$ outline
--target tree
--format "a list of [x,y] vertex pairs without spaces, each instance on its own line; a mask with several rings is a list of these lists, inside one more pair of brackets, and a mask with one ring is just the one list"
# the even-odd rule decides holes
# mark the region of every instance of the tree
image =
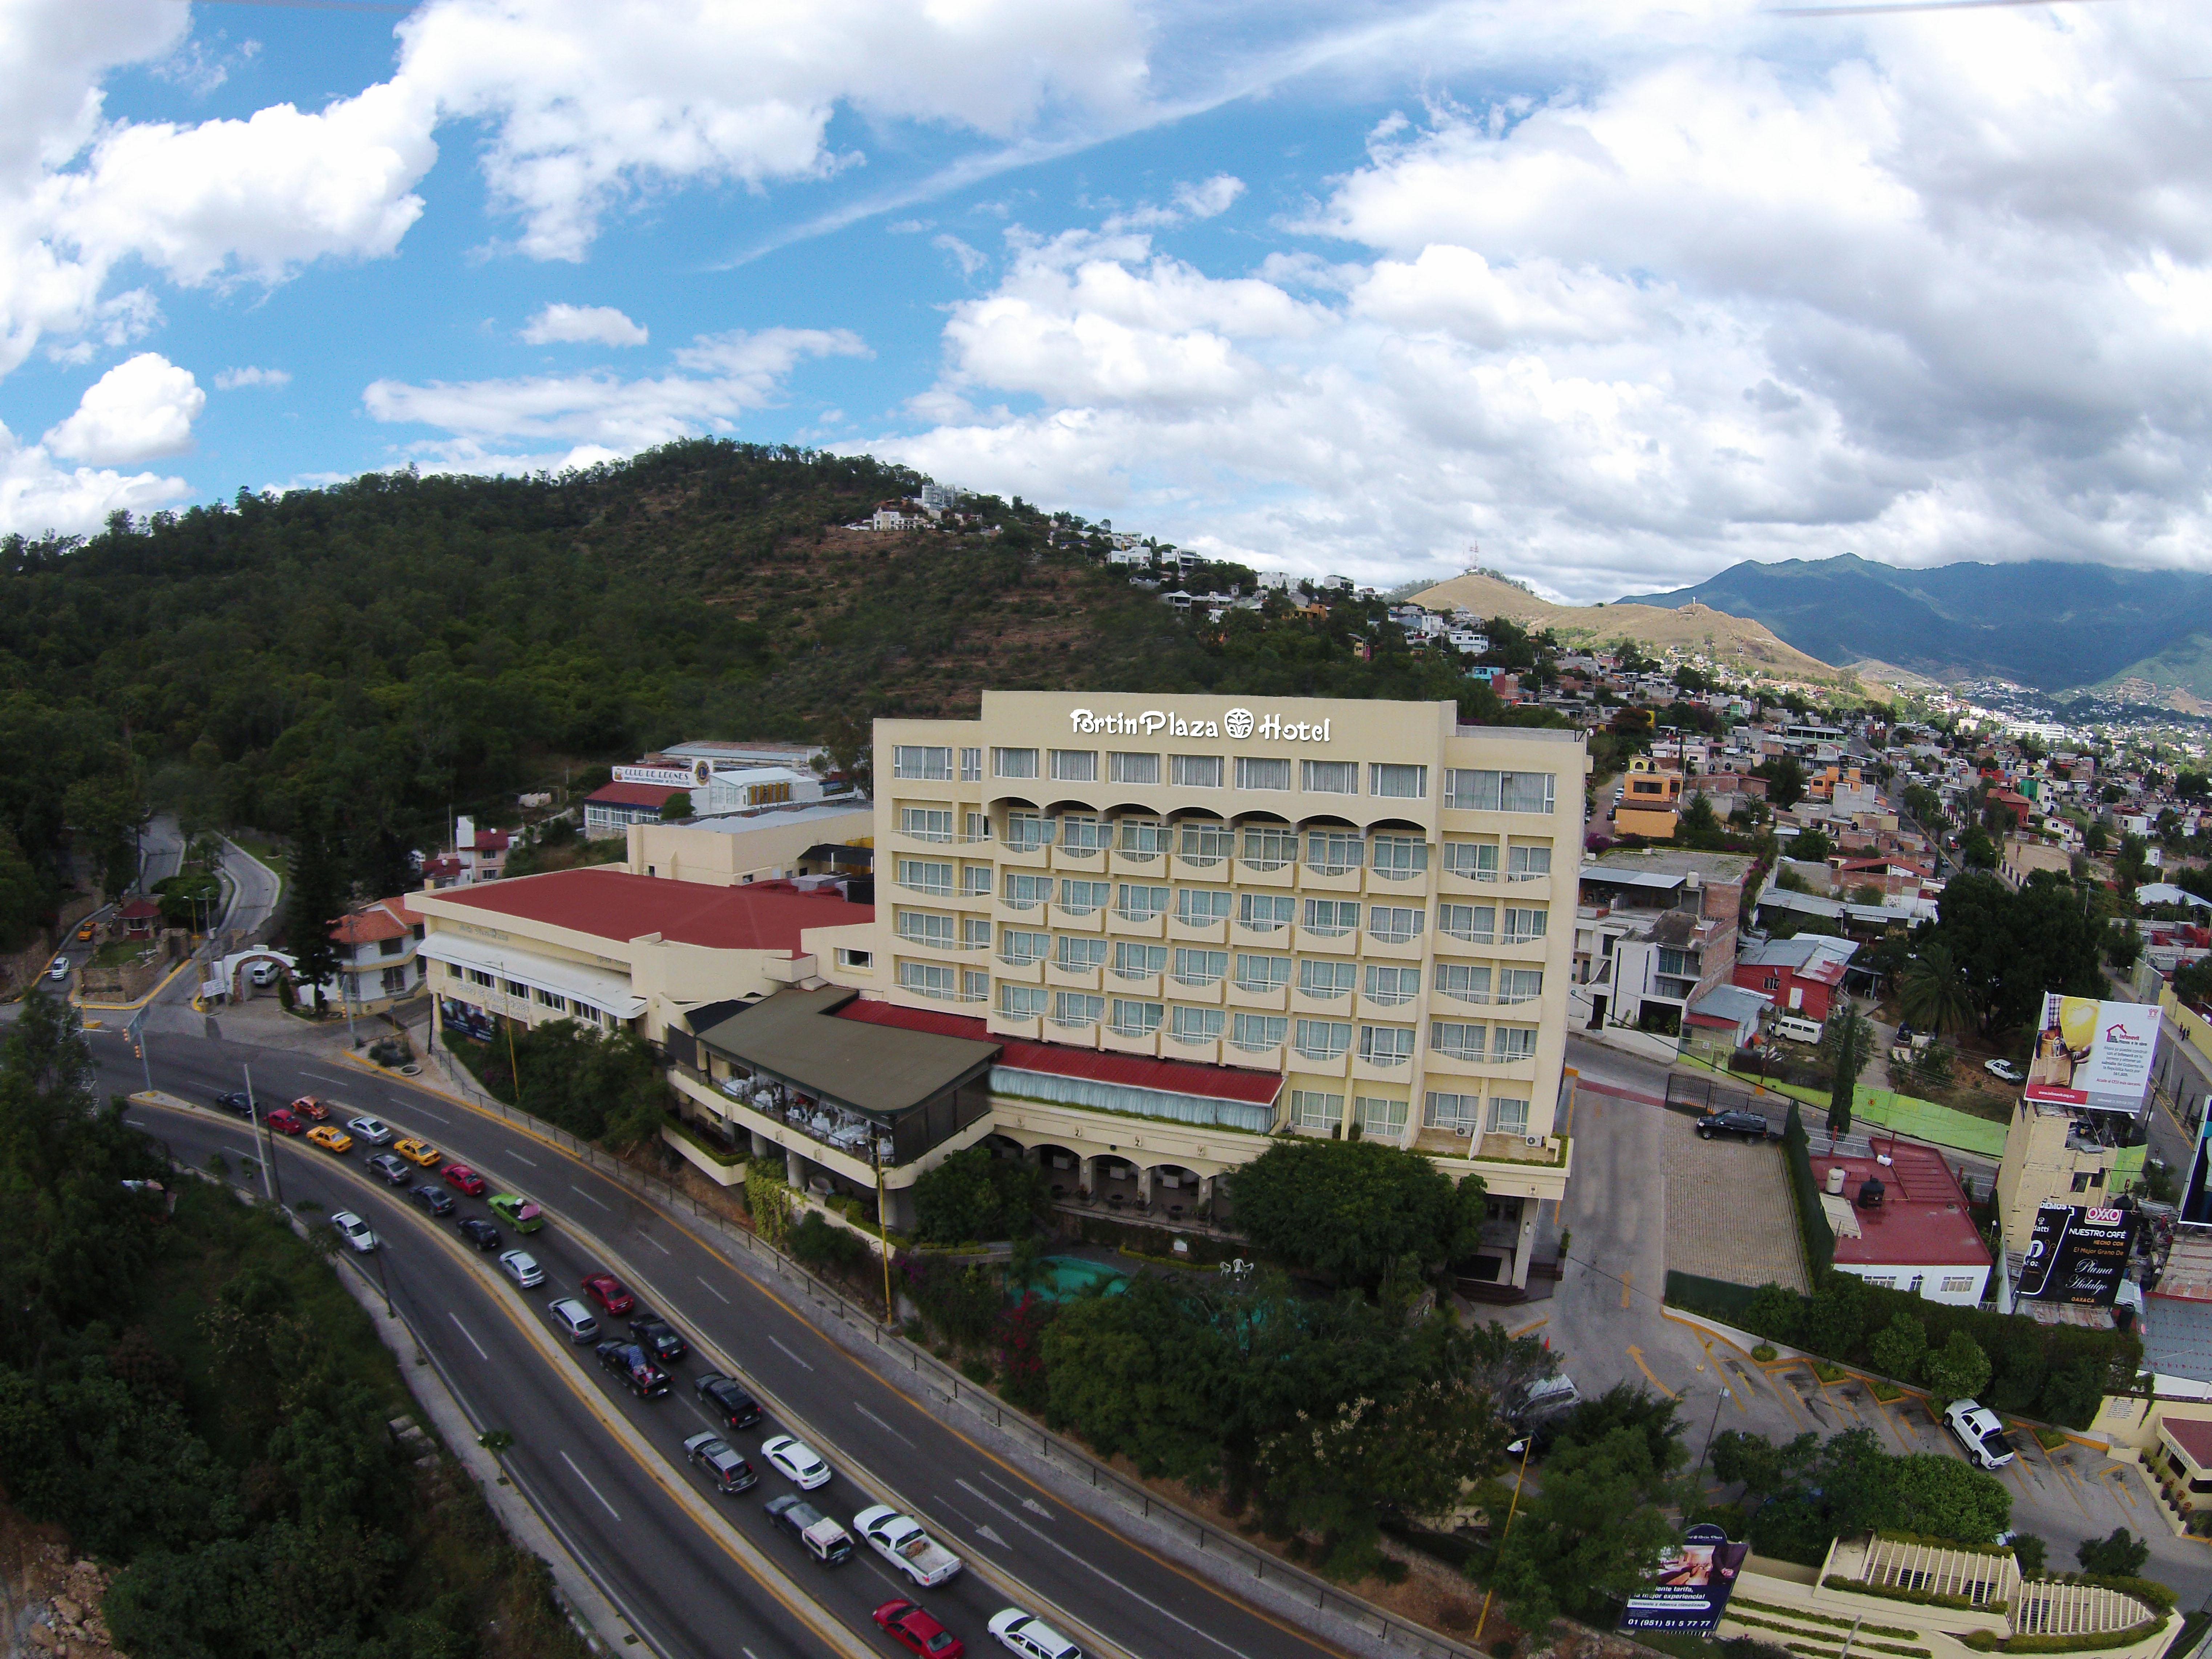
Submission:
[[1802,1345],[1815,1352],[1839,1358],[1850,1354],[1859,1342],[1864,1324],[1866,1293],[1864,1282],[1855,1274],[1832,1270],[1825,1273],[1807,1304],[1802,1322]]
[[1257,1249],[1287,1266],[1371,1288],[1400,1258],[1411,1255],[1430,1268],[1458,1259],[1474,1247],[1485,1212],[1485,1188],[1479,1176],[1454,1181],[1425,1157],[1376,1142],[1302,1139],[1278,1140],[1231,1178],[1238,1224]]
[[1789,810],[1802,799],[1807,791],[1807,781],[1802,768],[1793,757],[1783,756],[1764,761],[1752,769],[1752,775],[1764,779],[1768,782],[1767,799],[1771,806],[1778,811]]
[[1876,1036],[1871,1023],[1860,1012],[1856,1004],[1845,1000],[1839,1013],[1832,1012],[1821,1041],[1824,1055],[1832,1070],[1831,1094],[1826,1127],[1832,1137],[1849,1133],[1856,1080],[1873,1056]]
[[1879,907],[1885,895],[1881,887],[1875,883],[1863,883],[1852,890],[1850,896],[1851,902],[1866,906]]
[[336,981],[341,963],[331,933],[345,914],[349,896],[330,843],[326,821],[319,811],[304,817],[294,845],[285,929],[296,976],[313,986],[318,1017],[327,1012],[327,985]]
[[2148,1546],[2124,1528],[2118,1528],[2104,1538],[2087,1540],[2077,1547],[2077,1559],[2084,1572],[2096,1577],[2126,1577],[2137,1576],[2148,1562]]
[[690,817],[693,813],[693,799],[690,792],[679,790],[671,795],[660,808],[659,817],[662,823],[679,823]]
[[1816,827],[1810,827],[1802,830],[1789,844],[1789,855],[1795,860],[1813,863],[1824,863],[1833,853],[1832,843],[1826,832]]
[[1680,845],[1695,849],[1711,850],[1719,848],[1726,839],[1725,832],[1707,795],[1701,792],[1693,794],[1678,818],[1675,839]]
[[1990,1380],[1992,1366],[1987,1356],[1965,1329],[1954,1329],[1941,1349],[1929,1352],[1923,1364],[1923,1374],[1930,1392],[1930,1403],[1939,1410],[1954,1400],[1976,1396]]
[[997,1158],[988,1147],[971,1147],[951,1156],[917,1179],[913,1188],[917,1237],[927,1243],[950,1243],[1026,1237],[1045,1200],[1043,1177],[1036,1167],[1019,1159]]
[[2092,856],[2102,856],[2110,848],[2110,833],[2102,818],[2092,820],[2083,833],[2083,849]]
[[1906,1529],[1971,1544],[1993,1543],[2009,1526],[2011,1495],[2008,1489],[1996,1477],[1948,1455],[1920,1453],[1897,1457],[1891,1475]]
[[1873,1336],[1869,1351],[1875,1366],[1887,1376],[1908,1383],[1917,1381],[1928,1346],[1923,1321],[1902,1311],[1893,1316],[1889,1326]]
[[2045,990],[2096,998],[2106,988],[2100,963],[2102,935],[2069,880],[2052,871],[2034,871],[2016,892],[1994,876],[1974,873],[1954,878],[1945,887],[1936,922],[1922,924],[1913,935],[1917,950],[1938,942],[1950,950],[1974,1000],[1985,1036],[2027,1024],[2039,1013]]
[[2124,887],[2130,888],[2141,884],[2149,872],[2148,861],[2148,843],[2144,837],[2130,832],[2123,835],[2119,850],[2114,859],[2115,878]]
[[[1516,1624],[1529,1631],[1542,1632],[1562,1612],[1584,1612],[1620,1599],[1649,1582],[1674,1531],[1655,1502],[1665,1487],[1665,1471],[1654,1464],[1648,1439],[1632,1428],[1621,1426],[1597,1443],[1559,1448],[1547,1463],[1541,1488],[1523,1501],[1517,1522],[1498,1547],[1490,1577]],[[1485,1506],[1502,1514],[1505,1498],[1502,1492]]]
[[1970,872],[1986,872],[1994,870],[1999,862],[1999,851],[1996,842],[1981,824],[1969,824],[1960,836],[1959,851],[1960,860]]
[[2014,1531],[2009,1540],[2022,1579],[2032,1581],[2042,1577],[2046,1568],[2048,1547],[2046,1540],[2038,1535]]
[[1948,946],[1939,940],[1932,940],[1917,950],[1898,975],[1897,986],[1902,1013],[1918,1030],[1960,1034],[1972,1028],[1975,1011],[1972,994]]
[[2124,975],[2131,971],[2141,956],[2142,949],[2142,935],[2136,928],[2125,920],[2116,920],[2109,924],[2105,939],[2105,957],[2109,965]]

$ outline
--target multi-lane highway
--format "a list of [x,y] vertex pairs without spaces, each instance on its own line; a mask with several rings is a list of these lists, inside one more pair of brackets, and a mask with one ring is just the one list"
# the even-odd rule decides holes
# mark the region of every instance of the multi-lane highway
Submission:
[[[894,1650],[868,1620],[870,1608],[910,1590],[871,1552],[825,1572],[766,1523],[761,1504],[790,1488],[758,1454],[760,1438],[779,1426],[812,1443],[838,1471],[817,1505],[842,1521],[877,1500],[914,1512],[969,1566],[948,1584],[915,1596],[981,1652],[989,1614],[1011,1602],[1061,1612],[1079,1641],[1132,1655],[1210,1655],[1212,1659],[1313,1659],[1336,1648],[1061,1503],[1051,1491],[932,1415],[923,1404],[824,1334],[771,1280],[546,1141],[435,1094],[314,1056],[162,1035],[149,1040],[154,1087],[191,1101],[238,1087],[246,1061],[264,1104],[308,1092],[418,1134],[551,1211],[552,1225],[523,1243],[547,1268],[545,1287],[517,1293],[475,1269],[452,1230],[389,1195],[363,1168],[365,1147],[340,1160],[286,1139],[278,1153],[286,1193],[363,1213],[386,1238],[393,1297],[478,1422],[516,1436],[506,1461],[641,1634],[667,1656],[821,1652],[824,1644],[666,1490],[674,1479],[708,1490],[682,1462],[681,1440],[706,1425],[690,1387],[707,1358],[680,1364],[670,1396],[637,1402],[582,1349],[550,1354],[518,1321],[547,1322],[542,1305],[593,1268],[610,1268],[761,1397],[772,1421],[732,1437],[763,1474],[752,1492],[711,1501],[744,1537],[874,1651]],[[243,1124],[138,1106],[131,1115],[195,1162],[220,1139],[242,1151]],[[142,1086],[137,1065],[110,1033],[91,1033],[104,1086],[122,1093]],[[658,1468],[624,1450],[600,1414],[629,1421],[664,1460]],[[480,1202],[463,1199],[460,1213],[485,1213]]]

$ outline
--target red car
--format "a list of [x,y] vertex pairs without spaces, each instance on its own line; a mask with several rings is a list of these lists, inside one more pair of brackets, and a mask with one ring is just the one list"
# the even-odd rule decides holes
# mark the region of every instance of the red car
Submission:
[[619,1316],[629,1313],[635,1305],[635,1299],[613,1275],[604,1273],[586,1275],[581,1282],[583,1289],[609,1316]]
[[266,1114],[264,1121],[270,1130],[295,1136],[303,1133],[306,1126],[287,1108],[274,1108]]
[[465,1164],[452,1164],[442,1171],[445,1181],[468,1196],[482,1196],[489,1188],[484,1179]]
[[939,1621],[916,1604],[898,1599],[875,1608],[872,1617],[879,1627],[908,1650],[924,1659],[963,1659],[964,1644],[944,1627]]
[[294,1114],[315,1121],[327,1121],[331,1115],[331,1107],[313,1095],[304,1095],[291,1103],[289,1109]]

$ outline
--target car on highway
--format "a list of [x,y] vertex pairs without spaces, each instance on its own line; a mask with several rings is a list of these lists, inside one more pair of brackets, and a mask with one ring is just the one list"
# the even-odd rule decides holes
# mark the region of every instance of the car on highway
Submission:
[[481,1252],[498,1249],[503,1243],[503,1237],[499,1229],[491,1223],[477,1217],[464,1217],[457,1224],[459,1232],[475,1244]]
[[362,1253],[368,1253],[377,1249],[379,1242],[375,1234],[361,1217],[350,1212],[342,1211],[331,1214],[331,1223],[340,1237],[354,1249]]
[[992,1616],[987,1626],[993,1636],[1004,1646],[1024,1659],[1085,1659],[1079,1647],[1039,1619],[1018,1607],[1008,1607]]
[[854,1523],[864,1539],[880,1554],[921,1587],[933,1587],[957,1575],[962,1569],[962,1559],[934,1540],[916,1521],[885,1505],[875,1505],[859,1512]]
[[57,981],[66,981],[70,975],[71,969],[69,960],[64,957],[55,959],[49,971],[51,979]]
[[669,1375],[652,1360],[639,1345],[609,1340],[598,1344],[595,1351],[602,1367],[622,1379],[640,1399],[653,1398],[666,1395],[670,1389]]
[[388,1144],[394,1139],[395,1132],[387,1125],[374,1117],[362,1116],[349,1120],[346,1127],[351,1133],[366,1144],[380,1146]]
[[298,1097],[289,1103],[289,1109],[301,1116],[318,1122],[327,1121],[332,1114],[329,1104],[313,1094]]
[[1954,1401],[1944,1412],[1944,1423],[1971,1461],[1984,1470],[1994,1470],[2013,1462],[2016,1457],[2000,1418],[1973,1399]]
[[629,1327],[634,1340],[647,1348],[659,1364],[667,1364],[680,1361],[687,1356],[689,1350],[684,1339],[665,1321],[648,1310],[641,1309],[629,1319]]
[[571,1341],[578,1344],[591,1341],[597,1337],[599,1328],[597,1320],[584,1304],[572,1297],[562,1297],[548,1304],[548,1313],[562,1328]]
[[470,1167],[462,1164],[447,1164],[442,1173],[443,1180],[466,1195],[481,1196],[489,1189],[486,1182]]
[[757,1485],[757,1475],[750,1462],[718,1435],[702,1433],[690,1437],[683,1443],[688,1461],[705,1471],[722,1492],[732,1495]]
[[544,1272],[532,1255],[521,1250],[510,1250],[501,1254],[499,1259],[500,1267],[520,1288],[526,1289],[535,1287],[544,1282]]
[[695,1392],[711,1419],[726,1429],[735,1430],[751,1426],[761,1419],[762,1413],[758,1403],[736,1379],[718,1372],[708,1371],[695,1380]]
[[1702,1114],[1695,1124],[1696,1132],[1700,1138],[1710,1139],[1717,1135],[1734,1135],[1753,1140],[1764,1140],[1774,1134],[1768,1121],[1761,1113],[1742,1110],[1714,1110]]
[[540,1206],[526,1198],[512,1193],[497,1193],[487,1199],[488,1206],[519,1234],[526,1235],[540,1231],[545,1225],[545,1216]]
[[351,1137],[333,1125],[319,1125],[307,1133],[306,1140],[337,1156],[349,1153],[354,1143]]
[[842,1525],[795,1496],[787,1495],[769,1500],[764,1506],[774,1524],[795,1537],[822,1565],[835,1565],[849,1559],[854,1550],[851,1536]]
[[87,942],[94,938],[97,925],[94,921],[88,921],[76,930],[76,938],[79,942]]
[[306,1127],[300,1119],[287,1108],[280,1107],[270,1109],[263,1120],[270,1130],[289,1135],[297,1136],[303,1133]]
[[409,1137],[398,1140],[392,1150],[398,1156],[419,1167],[434,1170],[443,1160],[443,1154],[433,1145],[417,1138]]
[[412,1179],[412,1172],[404,1162],[390,1153],[381,1153],[367,1160],[367,1167],[392,1186],[407,1186]]
[[252,1117],[253,1110],[252,1103],[249,1096],[243,1091],[234,1091],[217,1093],[212,1097],[213,1103],[217,1108],[241,1117]]
[[923,1608],[910,1601],[897,1600],[876,1607],[871,1615],[878,1627],[910,1652],[926,1659],[963,1659],[965,1644]]
[[614,1275],[603,1272],[585,1275],[581,1281],[582,1288],[610,1316],[621,1316],[630,1313],[636,1307],[635,1299]]
[[781,1473],[803,1490],[810,1492],[829,1483],[834,1475],[829,1465],[810,1447],[793,1436],[781,1434],[770,1437],[762,1443],[763,1455]]
[[1984,1063],[1983,1068],[1987,1073],[2002,1082],[2012,1085],[2020,1085],[2026,1080],[2025,1073],[2013,1062],[2003,1059],[1993,1059]]
[[442,1218],[451,1214],[456,1207],[456,1201],[449,1193],[436,1185],[426,1183],[415,1186],[409,1194],[410,1198],[434,1216]]

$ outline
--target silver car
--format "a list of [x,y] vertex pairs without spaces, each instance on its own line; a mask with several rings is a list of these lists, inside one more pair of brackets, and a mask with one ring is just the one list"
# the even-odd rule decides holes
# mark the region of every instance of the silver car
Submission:
[[369,1145],[380,1146],[390,1143],[394,1138],[395,1133],[391,1127],[374,1117],[362,1116],[349,1121],[345,1127],[356,1138]]
[[532,1255],[520,1249],[504,1252],[498,1258],[501,1267],[519,1287],[526,1289],[543,1284],[544,1274]]
[[571,1341],[580,1345],[592,1341],[597,1337],[599,1328],[595,1316],[583,1303],[573,1297],[562,1297],[548,1304],[549,1314],[563,1329]]
[[343,1211],[331,1214],[331,1223],[340,1237],[354,1249],[362,1253],[370,1253],[380,1248],[377,1237],[363,1219],[351,1212]]

